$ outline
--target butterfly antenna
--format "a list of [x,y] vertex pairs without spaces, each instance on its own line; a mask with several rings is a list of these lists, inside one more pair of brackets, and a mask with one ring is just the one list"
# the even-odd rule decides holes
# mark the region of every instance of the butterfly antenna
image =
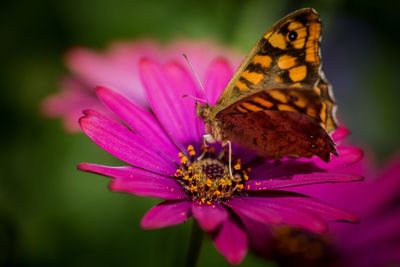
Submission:
[[186,94],[181,96],[184,98],[188,97],[200,102],[208,103],[208,101],[204,99],[200,98],[190,95],[188,95]]
[[209,103],[209,101],[204,87],[199,77],[195,71],[194,70],[193,66],[185,53],[182,54],[186,61],[189,66],[189,67],[191,71],[195,77],[205,97],[206,101],[206,103]]

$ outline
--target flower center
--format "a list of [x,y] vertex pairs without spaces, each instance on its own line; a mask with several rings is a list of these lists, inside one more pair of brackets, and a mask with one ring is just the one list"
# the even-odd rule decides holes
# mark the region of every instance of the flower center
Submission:
[[243,171],[241,164],[240,159],[233,160],[232,172],[229,171],[229,162],[223,150],[220,155],[216,156],[215,149],[211,147],[203,148],[202,153],[199,157],[196,157],[196,152],[193,146],[189,145],[187,149],[188,153],[188,157],[182,153],[179,153],[181,163],[181,167],[176,172],[175,176],[178,182],[182,185],[192,198],[200,203],[205,203],[210,204],[215,201],[222,201],[231,197],[242,190],[244,186],[244,182],[248,179],[248,175],[249,169]]

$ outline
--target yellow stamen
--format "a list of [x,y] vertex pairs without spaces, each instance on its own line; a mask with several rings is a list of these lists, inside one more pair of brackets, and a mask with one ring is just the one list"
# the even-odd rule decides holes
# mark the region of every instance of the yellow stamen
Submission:
[[218,190],[217,189],[214,193],[214,195],[219,196],[221,195],[221,192]]
[[223,186],[227,185],[226,184],[226,180],[225,179],[221,179],[220,181],[220,185]]
[[182,164],[186,165],[188,161],[188,158],[185,156],[181,157],[181,160],[180,160]]
[[234,169],[236,170],[240,170],[241,169],[241,165],[242,164],[238,163],[234,165]]

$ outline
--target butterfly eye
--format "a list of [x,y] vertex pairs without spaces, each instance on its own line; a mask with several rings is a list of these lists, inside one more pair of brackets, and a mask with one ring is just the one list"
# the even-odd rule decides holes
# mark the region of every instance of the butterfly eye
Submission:
[[298,35],[296,31],[290,31],[288,34],[288,39],[291,41],[293,41],[297,39]]

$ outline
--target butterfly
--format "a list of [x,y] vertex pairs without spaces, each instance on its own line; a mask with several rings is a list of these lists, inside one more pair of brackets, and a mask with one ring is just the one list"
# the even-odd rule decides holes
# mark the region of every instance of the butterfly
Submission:
[[259,41],[255,44],[226,87],[215,106],[197,103],[197,113],[205,123],[207,132],[216,141],[231,141],[252,150],[261,156],[276,159],[286,156],[293,157],[310,157],[315,155],[326,161],[330,161],[330,154],[338,155],[334,143],[329,134],[338,127],[335,117],[336,107],[330,84],[327,81],[321,69],[320,41],[322,27],[320,17],[313,8],[305,8],[296,11],[284,17],[265,33]]

